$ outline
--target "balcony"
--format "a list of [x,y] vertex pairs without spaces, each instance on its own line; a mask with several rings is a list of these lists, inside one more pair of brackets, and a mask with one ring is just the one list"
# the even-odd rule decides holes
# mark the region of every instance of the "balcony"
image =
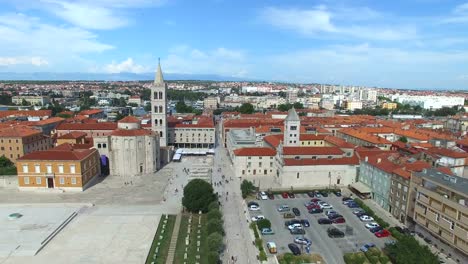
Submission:
[[451,227],[451,223],[443,219],[440,219],[439,223],[440,227],[444,228],[445,230],[449,231]]
[[464,214],[460,214],[460,220],[459,221],[463,223],[468,223],[468,216]]
[[445,206],[445,208],[444,213],[448,216],[454,219],[457,219],[457,214],[456,210],[453,210],[449,207]]
[[424,203],[425,204],[429,205],[429,198],[423,195],[420,195],[418,199],[420,201]]
[[458,224],[456,224],[453,231],[456,235],[457,236],[466,240],[468,240],[468,231],[465,230],[458,226]]
[[439,230],[439,227],[436,225],[430,222],[429,221],[428,229],[434,233],[437,234]]
[[425,217],[417,214],[417,216],[415,220],[416,220],[416,222],[425,227],[425,225],[427,221]]
[[468,254],[468,244],[461,241],[459,240],[462,240],[466,242],[467,242],[467,240],[462,238],[459,238],[457,235],[456,240],[456,242],[455,243],[457,248],[458,248],[463,252],[466,254]]
[[452,243],[453,243],[454,239],[453,234],[443,231],[441,233],[441,237],[446,240]]
[[416,212],[422,215],[423,215],[427,214],[425,213],[425,209],[419,206],[416,206],[415,209]]
[[428,210],[426,214],[426,218],[431,221],[433,222],[437,222],[436,219],[436,214]]
[[437,202],[433,200],[432,199],[430,206],[437,210],[441,212],[442,210],[442,203]]

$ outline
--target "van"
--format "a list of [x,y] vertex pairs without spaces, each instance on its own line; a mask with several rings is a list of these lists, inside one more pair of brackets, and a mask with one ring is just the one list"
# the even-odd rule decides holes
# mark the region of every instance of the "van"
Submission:
[[290,211],[290,209],[288,205],[281,205],[277,208],[278,212],[283,212]]
[[276,254],[277,252],[276,244],[273,242],[267,242],[267,247],[270,253],[272,254]]

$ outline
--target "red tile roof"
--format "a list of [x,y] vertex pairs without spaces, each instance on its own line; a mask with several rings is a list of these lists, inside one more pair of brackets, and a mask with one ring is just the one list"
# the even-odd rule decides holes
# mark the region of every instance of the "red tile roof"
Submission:
[[137,118],[133,116],[127,116],[118,121],[118,123],[140,123],[140,120]]
[[143,129],[127,130],[123,129],[116,129],[118,130],[114,130],[111,134],[113,136],[129,137],[134,136],[141,136],[150,135],[154,134],[151,130]]
[[95,149],[77,149],[73,147],[73,145],[66,143],[58,146],[52,149],[44,151],[38,151],[27,154],[22,157],[18,158],[19,161],[36,160],[49,160],[53,161],[57,160],[64,161],[77,161],[82,160],[90,155],[98,151]]
[[283,139],[283,134],[277,134],[273,135],[269,135],[264,137],[263,140],[271,146],[275,148],[277,148],[280,143]]
[[52,111],[50,110],[7,110],[5,111],[0,111],[0,118],[6,118],[4,117],[14,116],[19,117],[17,116],[22,116],[29,117],[27,116],[40,117],[49,116],[49,118],[52,114]]
[[456,151],[445,148],[440,148],[434,147],[426,150],[427,153],[434,154],[441,156],[443,156],[453,158],[468,158],[468,153],[463,151],[463,152]]
[[276,151],[274,149],[266,147],[249,147],[245,148],[242,148],[234,150],[234,154],[237,156],[274,156],[276,155]]
[[42,125],[46,125],[50,124],[63,122],[66,119],[59,117],[53,117],[45,119],[36,122],[35,121],[33,125],[41,126]]
[[72,132],[63,135],[57,138],[58,139],[78,139],[86,136],[87,134],[85,132],[75,131],[70,131]]
[[307,134],[300,134],[300,141],[318,140],[323,140],[327,137],[324,135]]
[[104,111],[101,109],[87,109],[89,110],[84,110],[78,113],[78,115],[92,115],[101,113]]
[[76,130],[115,130],[117,127],[117,123],[109,122],[103,122],[99,123],[61,123],[61,124],[57,126],[56,130],[71,130],[69,131]]
[[283,147],[283,154],[286,155],[342,155],[343,151],[340,149],[336,147]]
[[168,116],[167,121],[168,127],[183,128],[181,127],[188,128],[192,127],[195,128],[214,128],[215,126],[212,117],[208,116],[187,116],[183,118],[178,118],[174,116]]
[[0,137],[25,137],[34,135],[38,135],[42,134],[40,131],[27,126],[17,125],[15,126],[7,127],[0,129]]
[[326,136],[325,139],[325,141],[340,148],[355,148],[356,146],[354,144],[347,142],[344,140],[340,138],[333,136]]
[[307,166],[328,165],[358,165],[359,161],[357,157],[353,155],[353,157],[336,158],[330,159],[298,159],[300,160],[292,159],[284,159],[284,162],[285,166]]

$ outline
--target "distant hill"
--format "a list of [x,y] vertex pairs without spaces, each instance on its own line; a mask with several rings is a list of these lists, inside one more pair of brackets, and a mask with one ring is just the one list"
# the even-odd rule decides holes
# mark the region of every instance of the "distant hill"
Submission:
[[[0,72],[0,80],[37,80],[41,81],[54,80],[82,80],[89,81],[93,80],[114,81],[125,81],[148,80],[153,80],[155,73],[146,73],[138,74],[125,72],[112,74],[102,73],[85,73],[79,72],[63,73],[41,72],[27,73],[5,72]],[[163,75],[166,80],[189,80],[234,81],[255,81],[252,79],[223,76],[212,74],[189,74],[167,73]]]

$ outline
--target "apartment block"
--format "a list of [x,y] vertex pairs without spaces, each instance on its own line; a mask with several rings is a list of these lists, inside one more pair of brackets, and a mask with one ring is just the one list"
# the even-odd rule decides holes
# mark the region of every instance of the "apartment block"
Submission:
[[28,153],[36,151],[46,150],[52,147],[53,145],[51,138],[44,135],[38,130],[32,128],[27,126],[16,125],[14,126],[8,127],[0,129],[0,156],[4,156],[14,162],[20,157]]
[[421,172],[412,174],[411,183],[411,198],[415,199],[413,219],[417,224],[435,236],[467,256],[468,256],[468,179],[443,173],[434,169],[426,169]]

